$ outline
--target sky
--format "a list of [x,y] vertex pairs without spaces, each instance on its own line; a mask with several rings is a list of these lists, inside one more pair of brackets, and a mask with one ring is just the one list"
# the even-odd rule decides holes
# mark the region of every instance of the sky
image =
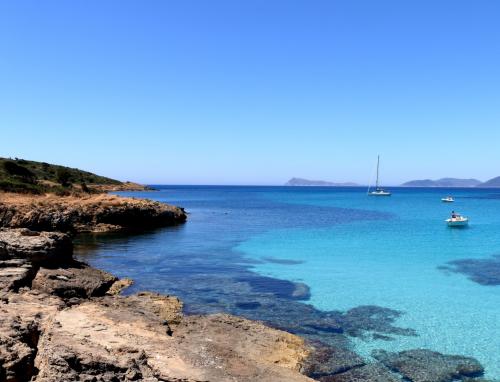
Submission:
[[366,183],[372,178],[377,155],[381,155],[381,182],[391,186],[412,179],[451,177],[473,177],[484,180],[500,175],[500,0],[343,0],[250,0],[246,1],[192,0],[114,0],[32,1],[0,1],[0,156],[26,158],[81,168],[118,179],[153,184],[282,184],[292,177]]

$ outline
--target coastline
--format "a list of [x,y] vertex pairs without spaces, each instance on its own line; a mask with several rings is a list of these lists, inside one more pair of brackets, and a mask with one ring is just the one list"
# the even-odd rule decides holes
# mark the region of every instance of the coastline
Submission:
[[[130,296],[108,295],[110,290],[120,290],[118,283],[127,284],[114,276],[76,261],[67,253],[55,262],[47,260],[57,251],[36,261],[31,258],[32,267],[22,260],[28,252],[10,249],[7,254],[8,262],[2,269],[19,275],[19,269],[26,270],[21,278],[8,286],[4,301],[24,313],[23,306],[29,306],[28,326],[37,327],[38,343],[25,351],[28,360],[33,359],[31,369],[38,370],[34,380],[54,380],[57,376],[46,370],[56,370],[58,379],[72,380],[71,366],[63,356],[59,356],[52,343],[43,338],[62,336],[58,347],[69,345],[73,360],[76,356],[80,368],[95,364],[94,351],[101,346],[112,347],[115,341],[127,348],[119,347],[115,355],[95,353],[99,359],[106,359],[99,370],[88,369],[88,373],[98,373],[130,380],[145,378],[157,378],[156,370],[162,370],[163,376],[196,380],[227,380],[233,378],[250,381],[255,380],[310,380],[304,374],[322,381],[394,381],[403,376],[410,379],[417,373],[426,373],[430,381],[450,381],[454,378],[475,378],[483,373],[482,367],[473,358],[442,355],[434,352],[414,350],[397,354],[377,354],[377,362],[367,362],[348,349],[329,346],[274,329],[257,322],[224,314],[183,316],[182,303],[176,298],[143,291]],[[8,230],[16,238],[15,243],[28,242],[34,238],[63,234],[42,233],[38,234],[28,231]],[[158,349],[151,348],[145,339],[159,334],[166,337],[156,345],[162,348],[173,343],[172,353],[158,355]],[[179,363],[156,363],[152,369],[147,354],[177,359]],[[63,330],[59,331],[46,323],[54,321],[55,317],[62,318]],[[35,315],[47,316],[47,320],[30,321],[34,305],[38,311]],[[128,333],[142,327],[154,328],[153,333],[140,331],[130,338]],[[76,225],[67,232],[87,232],[79,228],[79,220],[69,219]],[[118,368],[111,368],[117,361],[118,354],[128,360]],[[210,351],[206,350],[206,339],[198,336],[210,334]],[[128,349],[128,342],[140,342],[142,347]],[[68,333],[84,333],[74,341],[68,337]],[[98,338],[103,334],[111,336],[109,344]],[[13,333],[10,340],[19,343],[19,333]],[[51,362],[68,364],[58,370]],[[6,321],[10,320],[13,312],[6,309]],[[206,351],[202,355],[196,352],[201,346]],[[345,331],[338,321],[336,330]],[[137,353],[146,354],[146,360],[138,357]],[[35,211],[45,208],[36,203]],[[176,348],[181,346],[184,352],[178,354]],[[214,371],[214,359],[220,361]],[[96,318],[90,329],[86,326]],[[31,215],[23,210],[20,215]],[[296,325],[305,325],[299,319]],[[246,344],[243,349],[240,345],[241,341]],[[122,224],[121,229],[131,228]],[[30,370],[25,364],[21,369]],[[83,204],[77,203],[77,211]],[[79,317],[76,323],[73,315]],[[172,338],[179,339],[177,344]],[[67,243],[67,237],[61,241]],[[280,343],[278,347],[270,345]],[[403,368],[394,365],[403,364]]]

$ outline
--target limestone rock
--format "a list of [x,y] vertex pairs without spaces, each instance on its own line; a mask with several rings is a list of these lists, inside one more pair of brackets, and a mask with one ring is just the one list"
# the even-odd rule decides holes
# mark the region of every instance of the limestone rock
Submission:
[[118,280],[113,283],[106,293],[108,295],[117,295],[121,293],[122,291],[132,285],[133,285],[134,281],[132,279],[128,278],[124,278]]
[[151,200],[128,198],[104,194],[84,196],[71,196],[59,197],[55,195],[29,195],[4,194],[0,203],[0,226],[16,228],[21,227],[39,231],[86,232],[101,232],[126,228],[133,229],[140,229],[178,224],[186,221],[186,215],[183,209]]
[[36,271],[35,270],[31,263],[23,259],[12,259],[10,260],[0,260],[0,292],[6,292],[12,290],[16,290],[23,286],[27,286],[34,276]]
[[177,299],[148,293],[131,296],[108,296],[83,303],[58,312],[53,318],[54,323],[40,337],[35,364],[39,371],[35,381],[44,382],[59,380],[70,381],[92,380],[97,377],[101,381],[132,380],[155,381],[277,381],[312,381],[298,372],[301,364],[308,355],[308,348],[300,338],[287,333],[272,329],[255,322],[226,315],[180,317],[181,304]]
[[65,299],[78,298],[86,298],[98,296],[103,296],[117,279],[116,277],[108,273],[88,266],[82,263],[74,262],[70,267],[60,268],[40,268],[32,282],[32,288],[46,293],[58,296]]
[[37,350],[37,344],[43,326],[47,319],[59,309],[61,305],[58,300],[46,295],[42,295],[35,293],[27,292],[18,294],[10,294],[5,302],[0,302],[0,380],[15,382],[28,381],[34,372],[34,361]]
[[47,264],[60,263],[72,259],[72,243],[70,238],[66,234],[54,232],[35,232],[24,228],[16,229],[10,229],[0,228],[0,259],[6,259],[19,258],[26,259],[36,263]]

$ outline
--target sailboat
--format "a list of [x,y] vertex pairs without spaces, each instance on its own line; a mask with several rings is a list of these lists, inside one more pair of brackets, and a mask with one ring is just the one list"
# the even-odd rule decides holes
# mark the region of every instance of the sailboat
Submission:
[[391,196],[391,192],[385,190],[379,186],[379,171],[380,157],[378,154],[377,161],[377,172],[376,183],[376,187],[374,191],[370,192],[370,187],[368,190],[368,195],[373,196]]

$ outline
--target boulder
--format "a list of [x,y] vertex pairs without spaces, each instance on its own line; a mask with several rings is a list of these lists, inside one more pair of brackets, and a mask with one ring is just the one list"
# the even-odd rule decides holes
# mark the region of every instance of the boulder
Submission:
[[65,299],[78,298],[87,298],[99,296],[103,296],[117,279],[114,275],[88,266],[86,264],[74,261],[71,266],[63,268],[40,268],[32,282],[32,289],[58,296]]
[[73,248],[70,237],[66,234],[54,232],[36,232],[25,228],[13,229],[0,228],[0,259],[9,259],[18,258],[25,259],[37,264],[59,264],[71,260]]

